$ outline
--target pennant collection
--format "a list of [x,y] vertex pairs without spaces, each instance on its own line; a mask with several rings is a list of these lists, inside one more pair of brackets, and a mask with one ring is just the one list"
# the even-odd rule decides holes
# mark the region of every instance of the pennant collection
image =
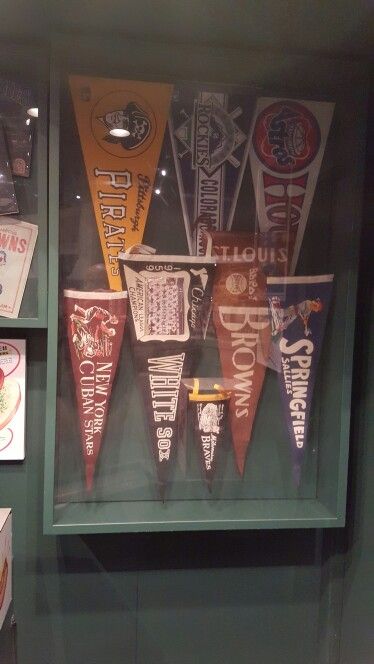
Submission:
[[[334,112],[333,102],[263,97],[257,98],[252,89],[198,84],[174,85],[71,75],[69,84],[96,225],[108,282],[108,291],[64,291],[64,311],[79,421],[86,491],[93,490],[110,407],[110,399],[124,334],[128,335],[149,435],[149,453],[153,459],[160,500],[166,500],[180,446],[189,422],[203,481],[211,491],[228,440],[239,477],[246,475],[254,429],[267,372],[276,371],[290,449],[290,471],[297,486],[301,483],[314,389],[333,286],[333,275],[295,276]],[[188,255],[166,255],[142,244],[154,192],[165,140],[170,146]],[[256,214],[247,230],[236,228],[236,210],[244,181],[249,178]],[[219,360],[221,376],[195,376],[207,343],[213,340]]]

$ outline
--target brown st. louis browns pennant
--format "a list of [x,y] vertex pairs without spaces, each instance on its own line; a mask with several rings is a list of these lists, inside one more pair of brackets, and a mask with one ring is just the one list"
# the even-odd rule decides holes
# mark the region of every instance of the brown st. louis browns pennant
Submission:
[[290,274],[294,273],[325,149],[334,110],[334,103],[276,98],[258,98],[252,129],[252,138],[249,155],[253,181],[259,227],[261,233],[278,231],[287,232],[294,246],[290,269]]
[[168,116],[172,85],[115,79],[94,78],[82,76],[70,76],[69,81],[85,165],[110,288],[118,291],[122,289],[117,257],[119,252],[142,241],[158,162]]
[[217,262],[216,274],[213,292],[213,318],[218,344],[223,378],[230,381],[232,391],[229,414],[233,444],[239,474],[244,475],[246,456],[258,403],[261,393],[265,374],[271,334],[266,296],[266,278],[258,263],[232,262]]

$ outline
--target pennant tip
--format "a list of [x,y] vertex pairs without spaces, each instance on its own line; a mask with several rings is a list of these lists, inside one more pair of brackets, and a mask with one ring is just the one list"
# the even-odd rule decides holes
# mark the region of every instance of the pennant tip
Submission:
[[294,484],[298,487],[300,486],[301,478],[301,467],[298,465],[294,465],[293,468],[293,478]]
[[245,461],[244,457],[243,459],[236,458],[237,464],[237,469],[239,474],[241,478],[243,478],[245,469]]
[[87,492],[91,492],[93,488],[94,480],[94,474],[95,470],[94,466],[90,466],[86,467],[86,490]]
[[163,502],[161,503],[165,503],[166,499],[166,494],[167,484],[164,482],[160,482],[158,487],[160,499]]

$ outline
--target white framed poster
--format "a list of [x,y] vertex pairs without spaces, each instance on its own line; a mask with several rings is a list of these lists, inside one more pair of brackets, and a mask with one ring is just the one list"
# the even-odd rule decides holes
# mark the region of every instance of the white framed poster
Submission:
[[25,456],[25,393],[26,371],[26,341],[17,339],[0,339],[0,461],[11,461],[24,460]]
[[4,221],[0,219],[0,315],[9,318],[17,318],[18,316],[27,280],[33,255],[38,232],[38,228],[36,225],[10,218],[8,218]]

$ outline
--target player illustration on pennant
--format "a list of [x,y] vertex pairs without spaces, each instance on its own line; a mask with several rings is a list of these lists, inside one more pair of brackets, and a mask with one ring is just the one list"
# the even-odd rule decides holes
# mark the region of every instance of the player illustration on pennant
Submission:
[[220,422],[223,417],[223,406],[212,403],[207,403],[206,405],[202,406],[199,415],[199,430],[205,433],[212,433],[216,434],[220,433]]
[[311,330],[309,326],[309,318],[312,313],[318,313],[322,311],[323,307],[323,303],[319,298],[313,299],[306,299],[295,305],[290,305],[284,309],[281,307],[280,298],[277,296],[273,296],[269,300],[271,316],[272,336],[276,337],[289,327],[295,320],[301,320],[304,327],[304,335],[307,337],[311,335]]
[[[108,130],[108,134],[104,139],[106,142],[120,144],[126,150],[132,150],[138,147],[147,140],[152,128],[150,120],[146,112],[135,102],[129,102],[125,108],[110,111],[103,115],[96,118],[103,123]],[[124,130],[128,134],[117,136],[110,133],[110,131],[117,130]]]
[[85,310],[75,303],[74,310],[76,313],[70,315],[72,339],[78,358],[89,357],[110,357],[112,350],[112,344],[109,339],[117,334],[114,327],[110,327],[110,325],[117,325],[119,321],[116,315],[112,315],[105,309],[95,305]]

